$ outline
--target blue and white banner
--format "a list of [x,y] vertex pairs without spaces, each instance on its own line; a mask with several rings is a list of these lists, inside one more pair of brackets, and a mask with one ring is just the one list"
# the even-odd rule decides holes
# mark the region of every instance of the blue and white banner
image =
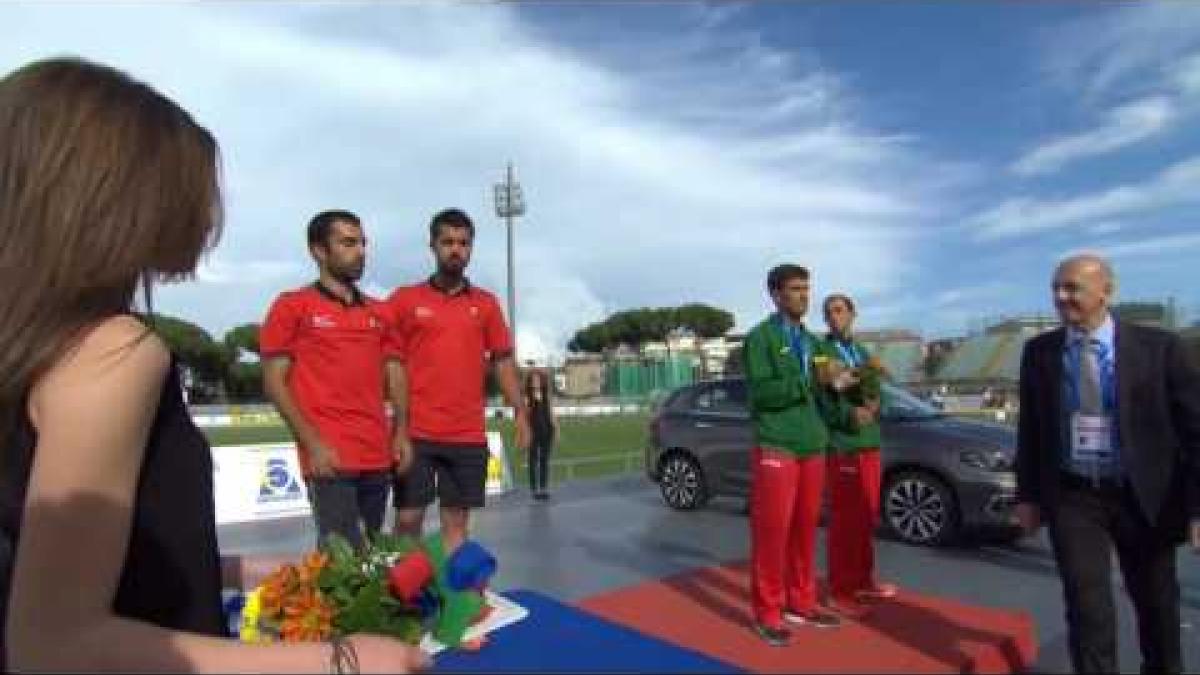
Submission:
[[290,443],[265,444],[215,447],[212,452],[214,465],[214,493],[217,524],[260,521],[279,518],[312,515],[294,444]]

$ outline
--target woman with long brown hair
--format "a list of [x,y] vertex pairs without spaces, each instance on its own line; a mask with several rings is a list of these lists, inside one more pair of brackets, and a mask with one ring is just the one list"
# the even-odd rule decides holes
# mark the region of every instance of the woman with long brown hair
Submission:
[[553,411],[551,389],[546,372],[532,367],[525,375],[524,388],[525,404],[529,412],[531,432],[531,439],[527,454],[530,490],[534,498],[540,501],[548,499],[549,458],[558,430],[558,424]]
[[5,620],[0,648],[5,670],[112,671],[323,671],[343,666],[351,650],[363,670],[405,671],[422,663],[416,648],[382,637],[355,636],[341,644],[247,645],[226,639],[221,606],[221,570],[215,528],[210,450],[182,401],[174,360],[163,342],[132,312],[140,288],[148,304],[151,284],[188,278],[221,232],[218,148],[214,138],[174,102],[117,70],[77,59],[53,59],[30,64],[0,79],[0,374],[0,606]]

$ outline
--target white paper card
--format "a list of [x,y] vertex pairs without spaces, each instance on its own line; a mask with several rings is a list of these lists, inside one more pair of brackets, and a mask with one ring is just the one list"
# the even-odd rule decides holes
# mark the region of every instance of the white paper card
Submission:
[[1077,462],[1102,463],[1111,461],[1113,457],[1112,434],[1112,420],[1110,416],[1104,415],[1089,415],[1073,414],[1072,419],[1072,459]]
[[[488,590],[484,590],[484,597],[487,604],[492,607],[493,611],[484,621],[469,628],[464,635],[464,641],[469,641],[525,619],[529,613],[527,609],[498,594]],[[435,655],[446,649],[445,645],[433,638],[431,634],[425,634],[419,646],[425,653],[431,656]]]

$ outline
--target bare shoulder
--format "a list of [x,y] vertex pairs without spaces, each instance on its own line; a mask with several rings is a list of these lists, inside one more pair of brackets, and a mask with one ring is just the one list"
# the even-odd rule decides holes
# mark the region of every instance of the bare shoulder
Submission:
[[60,395],[65,389],[73,392],[83,389],[105,388],[117,393],[128,387],[138,388],[159,386],[165,376],[171,360],[171,354],[164,342],[146,325],[132,316],[116,316],[101,321],[85,331],[33,386],[31,403],[49,395]]
[[79,345],[78,354],[81,358],[101,366],[110,364],[115,361],[130,361],[129,366],[147,368],[163,374],[170,362],[171,354],[165,343],[149,326],[132,316],[123,315],[107,319],[95,326],[84,335]]

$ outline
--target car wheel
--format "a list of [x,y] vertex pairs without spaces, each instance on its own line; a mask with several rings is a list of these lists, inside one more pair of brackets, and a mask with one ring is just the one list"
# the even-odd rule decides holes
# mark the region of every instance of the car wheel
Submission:
[[882,518],[886,527],[892,535],[906,543],[921,545],[940,545],[951,541],[957,533],[959,522],[958,506],[954,494],[943,481],[929,473],[918,471],[905,471],[894,476],[888,480],[882,496]]
[[669,506],[678,510],[692,510],[702,507],[708,500],[709,495],[702,468],[697,460],[690,455],[683,452],[676,452],[667,456],[663,463],[659,481],[662,497]]

